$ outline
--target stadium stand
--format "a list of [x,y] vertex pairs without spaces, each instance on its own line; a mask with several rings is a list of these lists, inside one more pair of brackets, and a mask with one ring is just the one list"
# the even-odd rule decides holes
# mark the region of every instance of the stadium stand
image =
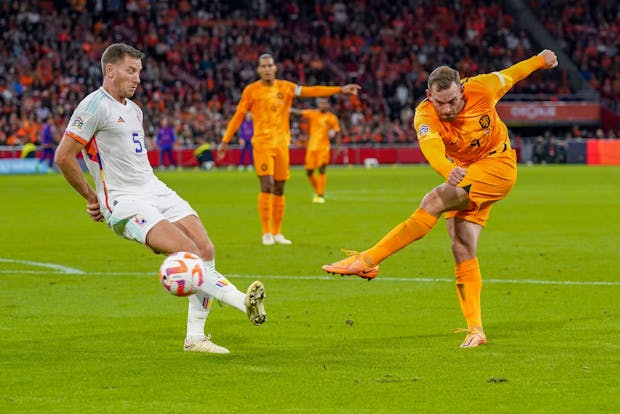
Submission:
[[[163,114],[176,118],[179,142],[193,147],[198,139],[219,140],[244,85],[255,79],[255,63],[260,52],[271,51],[277,59],[280,77],[306,84],[356,82],[364,86],[361,98],[339,97],[333,104],[342,124],[347,144],[415,143],[411,120],[416,102],[423,98],[427,74],[438,64],[449,64],[465,75],[501,69],[540,50],[512,16],[498,4],[475,0],[445,0],[431,1],[381,0],[308,2],[277,0],[268,2],[188,0],[177,1],[115,0],[117,1],[7,1],[0,4],[0,145],[18,145],[39,140],[41,120],[49,116],[61,132],[75,103],[100,83],[101,69],[93,63],[109,43],[119,41],[132,44],[146,52],[141,89],[135,98],[145,111],[145,132],[152,138]],[[549,33],[561,40],[586,81],[612,109],[619,110],[618,2],[612,1],[587,1],[531,0],[529,4]],[[578,92],[566,70],[537,73],[511,91],[516,95],[560,99]],[[293,136],[299,135],[299,124],[292,124]]]

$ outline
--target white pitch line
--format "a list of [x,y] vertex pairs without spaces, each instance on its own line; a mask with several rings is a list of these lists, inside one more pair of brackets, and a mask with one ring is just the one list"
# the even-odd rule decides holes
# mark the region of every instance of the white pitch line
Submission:
[[[498,284],[550,285],[601,286],[620,286],[620,282],[616,281],[584,281],[558,280],[516,279],[483,279],[483,283]],[[339,276],[321,275],[270,275],[228,274],[227,277],[234,280],[235,278],[248,279],[281,280],[340,280]],[[60,270],[50,274],[79,274],[89,276],[105,276],[109,277],[118,276],[141,276],[146,277],[153,276],[157,276],[157,272],[88,272],[56,265],[48,264],[41,267],[48,267]],[[372,283],[393,282],[420,283],[454,283],[454,279],[450,278],[412,278],[380,276]],[[0,274],[45,274],[49,275],[50,271],[38,270],[0,270]],[[12,261],[31,264],[37,262],[16,261]],[[9,261],[6,259],[0,259],[0,262],[5,261]],[[63,271],[64,268],[71,271]],[[40,266],[45,264],[39,263]]]
[[84,274],[85,272],[81,270],[68,267],[52,263],[40,262],[31,261],[25,260],[16,260],[12,259],[0,258],[0,262],[9,263],[24,264],[29,266],[42,267],[53,269],[65,274]]

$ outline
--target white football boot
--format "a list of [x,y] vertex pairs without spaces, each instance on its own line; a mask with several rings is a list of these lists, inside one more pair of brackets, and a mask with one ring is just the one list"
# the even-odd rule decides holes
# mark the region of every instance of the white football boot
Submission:
[[284,245],[291,245],[292,243],[292,241],[287,239],[280,233],[273,236],[273,238],[275,242],[276,243]]
[[275,243],[273,234],[269,233],[266,233],[262,235],[262,244],[267,246],[272,245]]
[[231,352],[229,350],[210,341],[210,335],[197,338],[186,338],[184,345],[184,351],[189,352],[201,352],[219,354],[227,354]]

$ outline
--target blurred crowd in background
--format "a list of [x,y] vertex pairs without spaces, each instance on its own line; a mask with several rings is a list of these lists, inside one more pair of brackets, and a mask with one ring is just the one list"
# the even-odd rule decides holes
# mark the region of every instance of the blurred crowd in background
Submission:
[[[345,143],[410,143],[416,140],[412,125],[415,104],[424,97],[427,77],[433,68],[443,63],[455,67],[464,76],[503,69],[541,50],[497,3],[474,0],[364,0],[352,2],[319,0],[313,2],[293,1],[196,0],[164,1],[132,0],[84,1],[0,1],[0,145],[22,145],[27,142],[40,143],[44,122],[50,122],[58,140],[74,107],[87,94],[100,86],[102,77],[99,60],[104,49],[113,42],[126,42],[145,52],[142,84],[133,99],[144,109],[145,133],[153,140],[165,118],[172,120],[178,145],[193,146],[206,142],[218,142],[238,102],[243,87],[256,79],[256,64],[259,54],[269,52],[276,58],[280,78],[306,85],[358,83],[364,88],[360,97],[339,96],[332,100],[332,108],[341,121]],[[588,1],[532,0],[528,2],[544,27],[560,42],[589,85],[600,93],[602,103],[620,112],[620,52],[620,5],[616,0]],[[564,70],[538,72],[512,89],[511,94],[529,94],[545,99],[560,99],[574,93]],[[600,132],[577,127],[559,134],[560,141],[579,130],[580,137],[595,136]],[[301,134],[297,119],[292,122],[293,145]],[[294,107],[314,106],[311,100],[296,100]],[[615,135],[618,131],[604,131],[603,136]],[[541,133],[543,141],[551,141]]]

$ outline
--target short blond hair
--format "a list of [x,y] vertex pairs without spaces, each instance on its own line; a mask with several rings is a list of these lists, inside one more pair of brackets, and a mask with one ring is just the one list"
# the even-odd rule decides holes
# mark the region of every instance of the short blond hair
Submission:
[[448,89],[454,83],[460,86],[460,76],[458,72],[454,69],[447,66],[439,66],[431,72],[428,78],[427,85],[428,89],[432,90],[433,85],[437,85],[436,86],[437,91]]

